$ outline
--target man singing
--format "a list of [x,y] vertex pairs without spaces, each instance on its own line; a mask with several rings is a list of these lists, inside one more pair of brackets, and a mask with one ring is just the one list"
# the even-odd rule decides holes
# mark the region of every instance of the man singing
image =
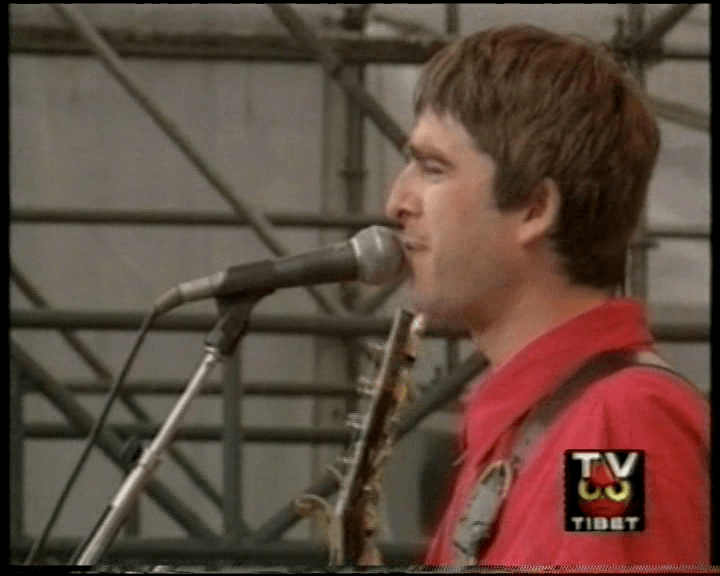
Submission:
[[653,354],[654,344],[642,302],[615,296],[624,279],[628,245],[641,213],[660,143],[659,130],[642,91],[605,50],[587,41],[555,34],[532,26],[511,26],[482,31],[445,47],[427,63],[417,86],[414,105],[416,120],[408,145],[408,161],[390,190],[385,212],[403,229],[400,234],[412,273],[411,286],[416,308],[432,322],[469,329],[474,347],[490,361],[490,367],[472,387],[465,402],[460,439],[462,451],[452,492],[424,561],[428,565],[572,566],[701,565],[709,564],[709,419],[707,402],[698,391]]

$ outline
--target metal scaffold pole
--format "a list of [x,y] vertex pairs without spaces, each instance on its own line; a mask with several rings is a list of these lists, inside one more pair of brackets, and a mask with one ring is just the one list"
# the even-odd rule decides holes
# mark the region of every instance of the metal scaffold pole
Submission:
[[[648,255],[649,245],[647,241],[647,205],[643,207],[635,233],[634,240],[629,249],[628,283],[627,285],[630,295],[644,301],[648,296]],[[635,46],[643,33],[646,4],[628,4],[628,39],[631,46]],[[642,57],[635,52],[631,51],[628,61],[630,71],[642,88],[646,89],[644,63]]]
[[[626,54],[629,69],[643,90],[646,90],[646,55],[649,50],[660,45],[664,36],[696,5],[672,5],[648,24],[645,23],[647,4],[627,4],[627,36],[623,34],[622,27],[618,36],[621,45]],[[629,250],[628,274],[626,288],[632,296],[644,301],[648,299],[649,293],[648,271],[649,267],[649,250],[653,245],[649,238],[647,202],[641,214],[634,238]],[[676,105],[651,97],[650,100],[659,116],[669,117],[693,128],[706,130],[709,125],[709,118],[704,118],[700,114],[680,105]]]

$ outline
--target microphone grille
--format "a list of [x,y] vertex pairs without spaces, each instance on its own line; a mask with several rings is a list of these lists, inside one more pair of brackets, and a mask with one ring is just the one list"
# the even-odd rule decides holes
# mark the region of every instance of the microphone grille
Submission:
[[402,277],[406,269],[406,263],[401,243],[396,234],[388,227],[375,225],[359,231],[350,241],[357,257],[359,270],[358,280],[368,284],[378,285],[390,283]]

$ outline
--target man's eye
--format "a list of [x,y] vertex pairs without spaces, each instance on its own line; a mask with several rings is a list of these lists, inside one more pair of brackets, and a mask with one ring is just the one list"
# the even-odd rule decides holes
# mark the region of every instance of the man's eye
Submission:
[[431,163],[426,163],[422,165],[423,171],[428,174],[435,175],[443,173],[443,167],[439,165]]

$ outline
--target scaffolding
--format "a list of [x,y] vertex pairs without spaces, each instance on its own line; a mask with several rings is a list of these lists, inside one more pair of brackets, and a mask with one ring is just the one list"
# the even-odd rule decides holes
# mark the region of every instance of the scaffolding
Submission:
[[[130,30],[99,30],[73,5],[52,5],[68,27],[10,26],[10,54],[95,55],[231,208],[232,213],[125,210],[71,210],[11,208],[12,225],[74,224],[168,226],[249,227],[276,256],[289,254],[276,235],[278,226],[349,232],[374,224],[390,225],[386,219],[363,214],[364,169],[363,124],[367,118],[396,149],[402,150],[408,136],[364,86],[363,66],[374,63],[419,64],[459,34],[459,4],[446,4],[445,33],[421,38],[372,39],[348,33],[322,39],[290,4],[269,4],[269,9],[288,32],[287,36],[139,35]],[[133,78],[121,58],[135,56],[158,58],[224,59],[234,61],[317,62],[346,98],[346,163],[342,172],[346,185],[346,214],[263,213],[244,201],[207,157]],[[10,311],[10,329],[57,330],[97,377],[92,381],[58,382],[16,343],[11,342],[10,446],[11,530],[11,557],[25,557],[32,545],[23,528],[23,446],[25,439],[83,438],[91,431],[94,419],[73,397],[77,394],[103,394],[109,390],[112,372],[74,333],[79,330],[137,330],[144,315],[139,312],[83,312],[55,309],[12,261],[11,279],[36,309]],[[324,550],[318,543],[284,543],[278,539],[300,519],[291,504],[281,508],[254,532],[243,522],[238,494],[220,494],[182,451],[174,446],[169,454],[197,487],[223,512],[227,534],[217,534],[158,480],[151,481],[145,491],[190,537],[181,539],[146,539],[138,535],[121,539],[106,553],[108,561],[177,562],[185,564],[240,563],[304,564],[322,561]],[[176,438],[201,442],[222,442],[231,447],[243,442],[272,443],[345,444],[350,432],[337,427],[320,428],[260,427],[241,426],[238,411],[242,397],[250,395],[349,399],[354,391],[346,382],[242,382],[238,372],[229,371],[226,384],[209,384],[202,394],[224,395],[224,426],[182,426]],[[391,320],[371,316],[398,288],[395,284],[363,300],[350,293],[340,303],[314,287],[306,288],[324,313],[316,316],[252,316],[248,328],[251,333],[316,335],[347,339],[387,335]],[[609,47],[625,58],[641,84],[647,63],[665,59],[708,61],[708,52],[664,47],[663,38],[695,5],[672,5],[653,21],[645,23],[644,5],[630,5]],[[122,470],[127,470],[127,439],[153,437],[159,427],[142,407],[140,396],[180,393],[183,382],[138,380],[125,384],[120,399],[138,422],[106,427],[98,441],[99,448]],[[475,362],[460,363],[457,344],[464,334],[437,331],[429,335],[447,341],[447,372],[407,414],[401,426],[401,435],[407,434],[427,415],[450,402],[481,367]],[[647,295],[647,253],[659,239],[673,238],[708,241],[710,230],[699,228],[649,228],[644,215],[630,253],[629,293],[644,299]],[[23,422],[23,395],[40,391],[66,417],[66,424]],[[659,116],[693,129],[709,131],[709,115],[680,104],[651,99]],[[156,320],[153,330],[175,332],[207,332],[217,319],[211,314],[175,314]],[[655,339],[672,342],[708,342],[709,324],[654,324]],[[380,547],[389,563],[407,563],[417,557],[422,545],[401,546],[385,542]],[[67,556],[79,545],[75,539],[55,538],[45,544],[41,558]],[[239,486],[240,463],[235,449],[225,452],[225,485]],[[299,492],[328,497],[338,488],[335,479],[329,474]],[[369,10],[347,10],[345,24],[348,31],[366,21]],[[349,309],[365,316],[336,316]]]

